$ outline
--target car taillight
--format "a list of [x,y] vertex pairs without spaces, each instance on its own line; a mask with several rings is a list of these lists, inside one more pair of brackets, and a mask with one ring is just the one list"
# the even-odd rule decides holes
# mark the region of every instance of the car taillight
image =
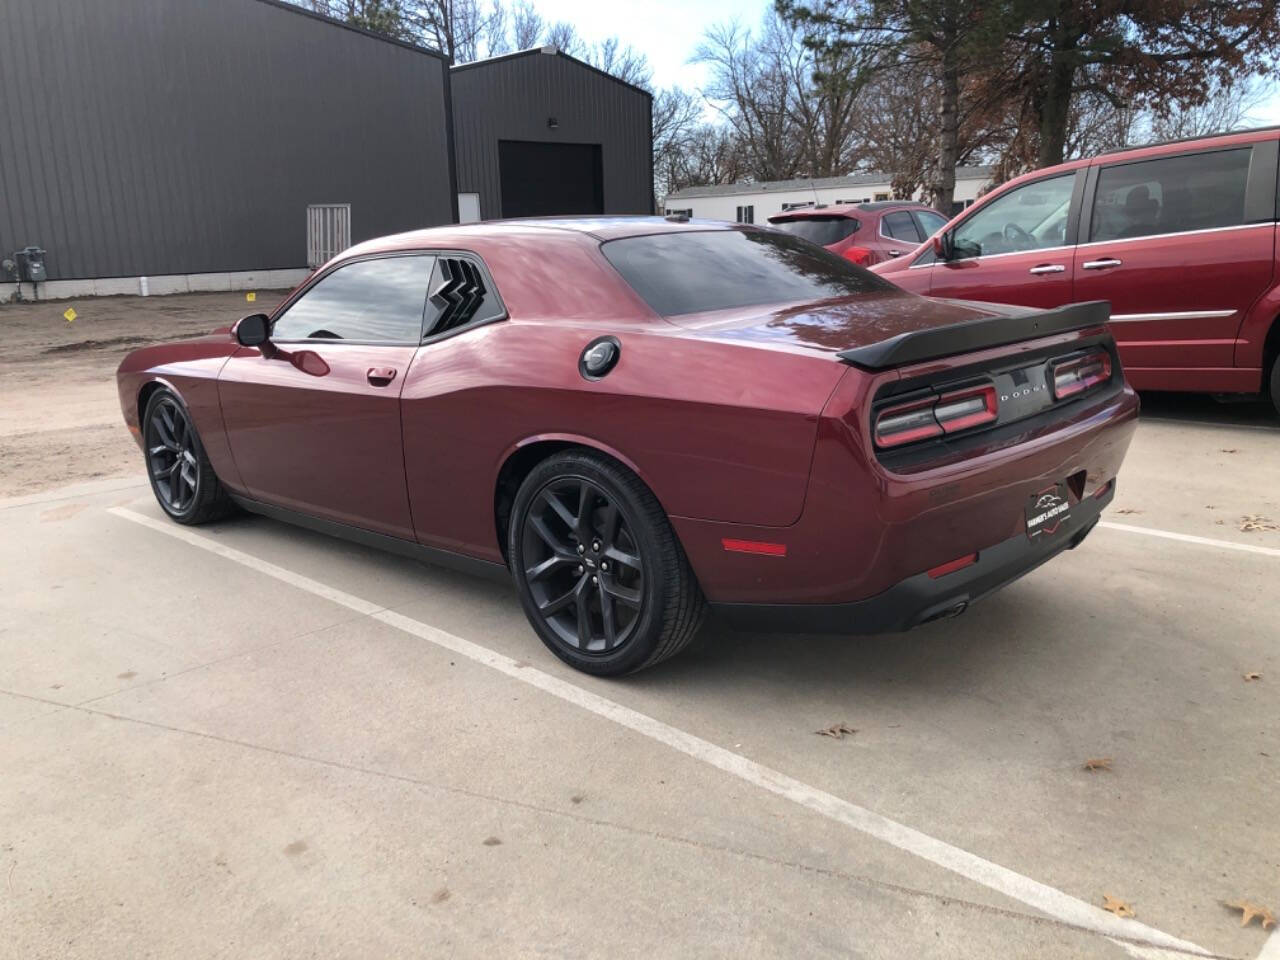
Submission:
[[951,433],[996,421],[998,414],[998,402],[994,386],[988,384],[982,386],[955,391],[942,395],[934,408],[934,415],[945,433]]
[[1055,361],[1050,366],[1050,378],[1054,399],[1061,400],[1083,393],[1093,387],[1111,381],[1112,365],[1110,354],[1105,351],[1097,351],[1082,356]]
[[877,447],[888,448],[958,432],[997,421],[998,415],[998,400],[994,386],[989,383],[963,388],[884,408],[877,414],[874,426],[874,437]]
[[869,266],[872,253],[870,249],[857,246],[851,246],[842,251],[842,255],[847,259],[856,265],[863,266]]

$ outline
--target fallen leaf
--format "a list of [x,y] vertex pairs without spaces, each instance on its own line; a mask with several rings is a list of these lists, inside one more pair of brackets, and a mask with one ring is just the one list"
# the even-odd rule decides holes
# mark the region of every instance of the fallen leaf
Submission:
[[1111,912],[1119,917],[1136,917],[1136,912],[1130,904],[1109,894],[1103,894],[1104,898],[1103,909]]
[[1280,525],[1266,517],[1258,514],[1241,516],[1239,524],[1239,529],[1243,532],[1266,531],[1280,530]]
[[502,840],[494,836],[489,836],[483,841],[483,845],[488,846],[496,846],[502,844]]
[[1259,672],[1253,671],[1244,674],[1243,677],[1244,681],[1248,682],[1262,679],[1262,674]]
[[1239,448],[1221,448],[1220,452],[1227,454],[1235,454],[1239,452]]
[[1142,513],[1141,510],[1134,508],[1124,508],[1113,511],[1118,515],[1125,515]]
[[1086,760],[1083,766],[1083,770],[1092,771],[1105,770],[1109,772],[1112,768],[1113,757],[1100,757]]
[[844,735],[857,733],[855,729],[842,722],[823,729],[814,731],[815,734],[831,737],[837,739],[842,739]]
[[1242,914],[1241,927],[1249,925],[1253,918],[1257,917],[1263,929],[1268,930],[1275,926],[1277,922],[1272,912],[1267,908],[1245,900],[1237,901],[1223,901],[1223,905],[1230,909],[1240,910]]

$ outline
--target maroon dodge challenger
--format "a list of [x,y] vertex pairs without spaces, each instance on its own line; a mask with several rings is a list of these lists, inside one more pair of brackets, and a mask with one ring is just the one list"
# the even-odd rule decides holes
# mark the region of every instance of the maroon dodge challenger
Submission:
[[649,666],[680,651],[693,637],[708,607],[749,629],[867,633],[902,630],[955,613],[1085,538],[1114,494],[1115,479],[1134,430],[1139,402],[1123,377],[1103,302],[1039,312],[924,299],[800,238],[760,227],[650,218],[516,220],[430,229],[360,243],[317,271],[270,315],[255,314],[212,336],[136,350],[119,367],[118,388],[125,419],[141,446],[158,504],[178,523],[202,523],[238,507],[429,561],[512,577],[532,627],[551,651],[579,670],[613,676]]

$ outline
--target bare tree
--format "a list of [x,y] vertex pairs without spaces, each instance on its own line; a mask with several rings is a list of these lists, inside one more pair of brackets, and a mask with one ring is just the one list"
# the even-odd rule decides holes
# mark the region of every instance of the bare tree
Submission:
[[483,11],[478,0],[413,0],[408,7],[408,19],[417,38],[426,45],[441,50],[452,64],[472,61],[479,58],[481,39],[490,33],[489,22],[494,15],[494,7]]
[[751,175],[760,180],[783,180],[795,176],[801,169],[799,129],[790,111],[793,81],[791,73],[775,59],[764,56],[764,46],[737,22],[712,27],[706,33],[694,59],[709,66],[712,76],[703,93],[726,121],[747,156]]
[[512,22],[512,33],[514,44],[514,49],[519,50],[532,48],[537,45],[544,31],[544,20],[528,2],[522,0],[513,7]]

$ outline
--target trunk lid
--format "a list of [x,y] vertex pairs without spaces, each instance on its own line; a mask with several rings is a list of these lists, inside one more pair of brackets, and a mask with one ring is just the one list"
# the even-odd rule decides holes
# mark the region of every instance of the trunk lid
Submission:
[[[929,299],[897,289],[835,300],[770,307],[748,307],[669,317],[668,321],[697,336],[719,340],[743,342],[780,349],[839,354],[936,329],[1026,314],[1026,310],[993,304]],[[1028,327],[1026,338],[1042,335]]]

